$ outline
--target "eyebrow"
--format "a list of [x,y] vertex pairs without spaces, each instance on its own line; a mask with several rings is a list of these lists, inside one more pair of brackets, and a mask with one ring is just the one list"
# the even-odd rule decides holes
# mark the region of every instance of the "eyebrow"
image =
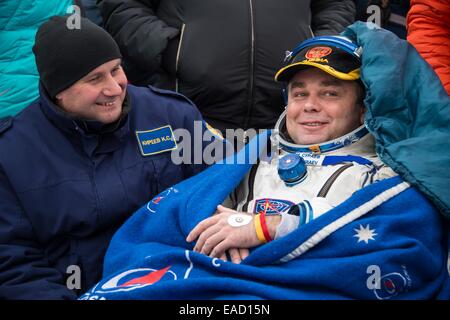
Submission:
[[302,82],[296,81],[291,83],[291,88],[304,88],[305,86],[306,85]]
[[[343,83],[337,79],[329,79],[331,80],[326,80],[321,82],[320,85],[324,87],[335,86],[342,86]],[[304,82],[300,81],[296,81],[291,83],[291,88],[305,88],[306,86]]]
[[321,85],[324,86],[341,86],[343,85],[342,81],[340,81],[337,79],[331,79],[333,80],[328,80],[321,82]]

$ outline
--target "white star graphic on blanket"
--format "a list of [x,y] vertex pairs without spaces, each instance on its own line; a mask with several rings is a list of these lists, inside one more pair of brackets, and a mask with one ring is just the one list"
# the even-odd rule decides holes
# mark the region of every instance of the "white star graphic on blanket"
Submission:
[[364,241],[367,245],[370,239],[371,240],[375,240],[374,237],[378,233],[375,233],[375,229],[371,230],[370,227],[369,223],[366,227],[364,227],[361,225],[360,224],[359,229],[353,229],[358,233],[353,236],[358,238],[358,243],[362,241]]

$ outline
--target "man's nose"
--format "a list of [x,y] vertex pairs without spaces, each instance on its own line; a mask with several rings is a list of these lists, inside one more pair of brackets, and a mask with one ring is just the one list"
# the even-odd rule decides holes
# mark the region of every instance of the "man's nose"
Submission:
[[103,94],[107,96],[116,96],[121,94],[123,90],[122,86],[121,86],[119,81],[114,77],[111,75],[110,74],[107,78],[104,89],[103,90]]
[[320,111],[320,103],[316,97],[311,95],[310,95],[305,102],[304,107],[304,111],[307,112],[316,112]]

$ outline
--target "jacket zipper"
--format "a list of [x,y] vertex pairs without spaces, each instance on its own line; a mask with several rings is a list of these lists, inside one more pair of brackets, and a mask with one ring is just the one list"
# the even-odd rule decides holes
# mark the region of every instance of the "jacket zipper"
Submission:
[[313,33],[312,29],[310,25],[308,25],[309,30],[312,38],[313,36],[314,38],[314,31]]
[[353,163],[347,163],[334,172],[330,177],[325,183],[319,192],[317,196],[318,197],[323,197],[325,198],[332,185],[341,173],[347,169],[353,166]]
[[[247,102],[247,112],[246,117],[244,123],[244,130],[247,130],[249,125],[251,111],[252,107],[254,90],[254,50],[255,52],[254,43],[255,39],[254,30],[254,22],[253,5],[253,1],[249,0],[250,13],[251,41],[250,63],[249,78],[250,83],[249,84],[249,90]],[[247,139],[246,136],[246,132],[244,132],[244,143]]]
[[256,176],[256,175],[260,161],[258,160],[256,164],[252,166],[249,176],[248,181],[248,192],[246,200],[242,208],[242,211],[247,212],[248,212],[248,208],[249,204],[254,198],[254,184]]
[[178,92],[179,92],[179,80],[177,75],[178,75],[179,62],[181,49],[183,39],[184,35],[185,25],[183,22],[181,30],[180,39],[177,50],[176,60],[175,65],[175,76],[176,74],[175,81],[175,91]]

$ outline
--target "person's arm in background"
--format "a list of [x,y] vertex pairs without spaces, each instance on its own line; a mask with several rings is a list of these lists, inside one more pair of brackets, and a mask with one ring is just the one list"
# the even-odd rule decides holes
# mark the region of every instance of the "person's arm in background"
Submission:
[[31,224],[22,208],[16,195],[12,189],[7,177],[0,167],[0,299],[38,299],[42,300],[65,299],[77,299],[76,294],[64,285],[61,273],[56,269],[50,266],[46,258],[44,249],[37,239],[35,233]]
[[433,68],[438,75],[446,90],[450,95],[450,2],[447,0],[436,0],[432,1],[426,0],[411,0],[411,8],[407,16],[407,39],[417,50],[420,54]]
[[[123,55],[125,61],[132,61],[133,65],[137,67],[145,73],[150,73],[154,72],[161,67],[162,53],[166,48],[170,39],[174,38],[178,35],[179,30],[168,25],[163,21],[159,19],[156,13],[159,1],[149,0],[98,0],[97,4],[101,12],[105,29],[112,35],[118,44]],[[127,74],[133,84],[134,77],[139,75]]]
[[311,25],[314,36],[339,34],[341,32],[349,25],[355,21],[356,11],[354,0],[335,1],[337,0],[317,0],[315,1],[311,1],[312,20]]

